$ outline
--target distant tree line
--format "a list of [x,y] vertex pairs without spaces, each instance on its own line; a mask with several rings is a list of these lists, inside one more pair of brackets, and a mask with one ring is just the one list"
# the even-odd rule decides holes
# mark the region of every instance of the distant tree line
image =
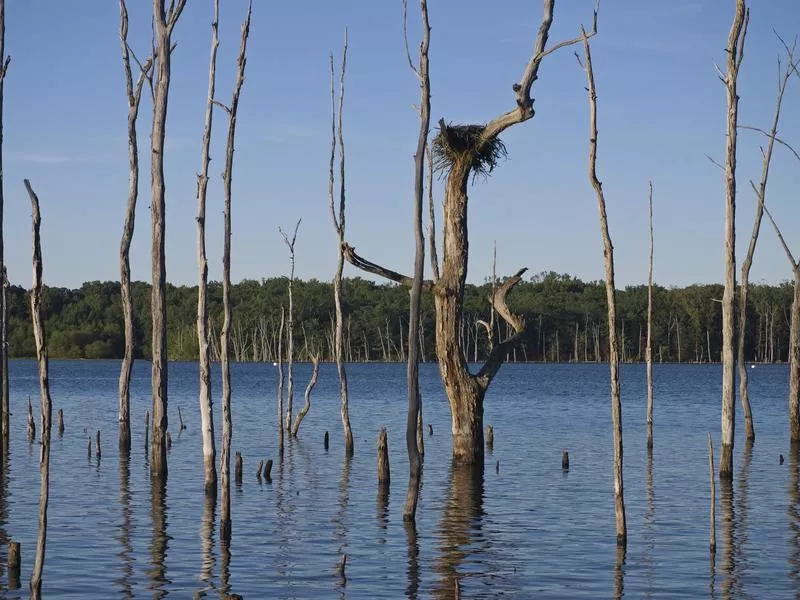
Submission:
[[[508,358],[512,361],[581,362],[603,361],[607,359],[605,292],[601,281],[586,282],[565,274],[546,272],[519,283],[509,298],[509,306],[534,326],[534,337]],[[45,287],[42,296],[42,313],[49,336],[49,353],[52,358],[110,359],[123,357],[124,337],[119,282],[94,282],[75,289]],[[721,284],[703,284],[677,288],[654,286],[653,353],[656,362],[719,362],[721,344]],[[406,287],[354,278],[343,280],[344,355],[348,361],[405,361],[407,352],[408,294]],[[245,280],[233,286],[232,358],[237,361],[276,361],[281,306],[286,304],[288,280],[282,277],[260,280]],[[751,284],[746,329],[746,360],[760,362],[787,361],[792,284],[788,282],[778,285]],[[306,360],[310,353],[318,353],[325,360],[333,360],[332,345],[334,307],[331,283],[312,280],[294,282],[295,342],[298,360]],[[198,347],[196,330],[197,286],[167,286],[168,350],[169,360],[198,360]],[[466,286],[460,338],[470,360],[484,360],[489,350],[488,323],[493,323],[494,341],[507,334],[504,320],[491,318],[488,299],[492,283]],[[620,355],[624,362],[644,361],[646,334],[647,287],[643,284],[617,291]],[[18,285],[9,287],[9,349],[11,357],[34,357],[35,352],[27,291]],[[150,358],[150,284],[135,281],[132,285],[136,339],[135,350],[137,358]],[[222,320],[222,284],[209,283],[209,315],[213,358],[219,358],[219,333]],[[434,361],[434,315],[432,298],[427,293],[422,299],[421,358]]]

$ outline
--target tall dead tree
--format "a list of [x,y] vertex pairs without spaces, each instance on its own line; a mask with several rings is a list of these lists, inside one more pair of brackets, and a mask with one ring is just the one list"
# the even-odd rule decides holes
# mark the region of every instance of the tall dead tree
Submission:
[[616,532],[617,546],[627,546],[627,531],[624,500],[623,465],[622,413],[619,374],[619,357],[618,352],[616,307],[613,245],[610,237],[607,219],[606,206],[602,185],[597,176],[596,167],[598,131],[597,126],[597,97],[588,35],[583,35],[584,57],[583,66],[587,77],[590,114],[589,178],[597,196],[601,235],[603,240],[605,268],[605,282],[608,316],[609,361],[611,390],[613,445],[613,468]]
[[344,262],[345,232],[345,206],[346,202],[345,185],[345,159],[343,135],[343,111],[347,50],[347,31],[345,31],[341,65],[339,101],[338,106],[338,133],[340,182],[338,216],[335,208],[334,191],[335,178],[334,173],[334,166],[337,142],[337,129],[335,93],[335,74],[333,53],[330,57],[332,130],[328,196],[331,215],[338,238],[337,267],[334,276],[333,284],[335,311],[334,353],[340,385],[340,410],[345,443],[346,456],[352,456],[354,448],[353,439],[349,416],[349,404],[348,383],[343,354],[342,278]]
[[166,435],[168,427],[167,400],[167,358],[165,232],[164,144],[171,68],[171,34],[186,4],[186,0],[172,0],[167,11],[164,0],[153,0],[154,14],[154,59],[157,65],[153,106],[153,119],[151,136],[152,240],[151,256],[152,268],[151,312],[152,330],[152,415],[151,474],[165,479],[167,475]]
[[[420,43],[418,65],[414,66],[408,48],[407,34],[405,40],[409,63],[419,82],[420,88],[420,102],[419,106],[420,122],[415,161],[413,228],[415,240],[415,254],[413,280],[410,291],[408,339],[407,384],[407,410],[406,441],[409,464],[409,483],[403,513],[404,521],[415,521],[422,465],[417,436],[420,423],[419,358],[418,334],[421,321],[421,297],[424,274],[425,244],[423,229],[423,208],[425,177],[425,153],[430,126],[430,102],[429,53],[430,30],[426,0],[420,0],[422,27],[422,39]],[[404,0],[404,34],[406,27],[406,16],[407,0]]]
[[647,449],[651,452],[653,448],[653,406],[654,402],[653,393],[652,356],[652,317],[653,307],[652,296],[653,274],[653,224],[652,181],[649,185],[649,264],[648,287],[647,325],[646,360],[647,392],[647,414],[646,418],[647,426]]
[[134,357],[134,318],[131,291],[131,276],[129,254],[134,231],[139,178],[139,160],[136,122],[138,118],[140,100],[145,81],[149,79],[152,66],[152,56],[141,67],[135,84],[130,63],[131,51],[127,42],[128,26],[128,14],[125,0],[120,0],[120,39],[128,108],[127,123],[129,167],[129,188],[126,212],[120,248],[120,285],[124,327],[124,354],[121,366],[119,381],[119,409],[118,413],[119,447],[121,453],[129,453],[131,446],[130,406],[130,386]]
[[741,278],[739,290],[739,319],[737,359],[738,364],[739,384],[740,397],[744,414],[746,439],[749,443],[756,440],[748,390],[748,375],[745,354],[746,315],[749,286],[749,275],[760,230],[770,165],[781,112],[783,97],[790,77],[796,67],[793,56],[794,46],[787,50],[788,58],[786,70],[781,72],[779,59],[778,64],[778,88],[775,113],[766,148],[763,152],[761,180],[758,187],[753,186],[757,197],[757,204],[753,227],[746,254],[741,269]]
[[32,321],[37,357],[41,405],[41,427],[40,478],[41,482],[38,515],[38,529],[35,560],[30,582],[31,598],[37,599],[41,598],[41,585],[45,556],[47,525],[47,515],[49,496],[49,464],[52,405],[49,388],[48,355],[44,327],[41,316],[42,272],[42,259],[40,237],[41,218],[38,198],[32,188],[27,178],[24,183],[32,204],[33,242],[33,283],[30,296]]
[[4,258],[4,205],[3,156],[2,152],[3,140],[4,81],[10,62],[10,56],[5,56],[5,0],[0,0],[0,62],[1,66],[0,71],[0,276],[2,276],[2,302],[0,302],[0,432],[2,436],[2,451],[6,453],[9,443],[10,412],[9,401],[8,370],[8,312],[6,291],[8,286]]
[[[483,403],[486,391],[508,355],[527,339],[529,334],[521,317],[512,314],[506,304],[506,295],[520,280],[526,269],[522,269],[498,287],[492,301],[496,311],[506,321],[512,334],[495,346],[484,364],[475,375],[470,372],[460,337],[468,259],[468,197],[467,188],[471,178],[489,175],[506,153],[500,134],[508,128],[531,119],[535,115],[531,90],[543,59],[560,48],[581,42],[581,36],[546,47],[553,16],[555,0],[545,0],[543,17],[531,56],[524,70],[521,81],[513,85],[515,105],[511,110],[496,117],[484,125],[449,125],[440,119],[440,130],[433,143],[434,165],[445,174],[443,256],[438,282],[426,281],[422,287],[433,291],[436,310],[436,350],[440,373],[449,401],[451,412],[454,461],[465,464],[483,464],[484,455],[483,428]],[[413,278],[382,267],[359,256],[349,244],[345,249],[345,256],[354,266],[408,286],[412,286]],[[596,34],[594,29],[588,36]]]
[[277,357],[278,377],[277,388],[278,410],[277,420],[278,430],[278,443],[279,455],[283,457],[284,445],[283,408],[284,371],[283,368],[283,336],[285,321],[285,309],[281,305],[281,317],[278,337],[277,342]]
[[203,441],[204,475],[205,493],[215,495],[217,486],[216,455],[213,412],[213,401],[211,387],[211,352],[209,340],[207,295],[208,273],[208,265],[205,236],[206,202],[210,156],[210,148],[213,120],[213,108],[214,104],[216,59],[219,42],[218,31],[219,9],[219,0],[214,0],[214,14],[211,26],[212,34],[209,69],[208,91],[206,104],[201,157],[201,172],[198,176],[197,187],[197,247],[199,280],[198,285],[197,325],[199,368],[199,404],[201,420],[201,433]]
[[293,405],[293,369],[294,347],[294,316],[293,289],[295,266],[295,246],[298,230],[302,219],[298,219],[291,240],[286,233],[279,227],[279,232],[288,248],[290,259],[290,273],[288,283],[288,315],[286,331],[287,357],[287,392],[286,396],[287,402],[284,428],[291,433]]
[[231,101],[228,107],[216,102],[228,114],[228,128],[225,167],[223,174],[224,220],[223,279],[223,324],[221,336],[222,408],[223,423],[220,465],[222,498],[220,524],[220,540],[229,542],[231,533],[230,504],[230,451],[232,436],[230,365],[229,367],[232,306],[230,294],[231,230],[231,213],[232,175],[236,124],[240,94],[245,79],[246,53],[252,8],[251,0],[242,29],[240,47],[237,63],[237,76]]
[[721,433],[722,450],[720,460],[720,479],[731,479],[733,475],[733,456],[735,421],[735,357],[734,353],[735,333],[735,290],[736,286],[735,267],[735,228],[736,164],[738,109],[737,79],[743,56],[744,45],[749,17],[749,13],[744,0],[736,0],[736,11],[728,39],[727,56],[727,74],[721,77],[727,92],[727,122],[725,172],[726,203],[725,218],[725,250],[724,254],[725,274],[722,304],[722,364],[723,368]]

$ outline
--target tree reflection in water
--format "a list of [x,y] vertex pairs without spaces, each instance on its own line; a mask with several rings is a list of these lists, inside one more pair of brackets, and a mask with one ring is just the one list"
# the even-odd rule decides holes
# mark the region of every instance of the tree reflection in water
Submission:
[[167,522],[166,513],[167,509],[166,502],[166,478],[158,476],[151,476],[151,503],[152,537],[149,548],[150,556],[150,565],[146,572],[151,581],[149,587],[153,592],[153,599],[159,599],[167,596],[166,586],[171,583],[166,576],[166,568],[165,559],[168,547]]
[[133,598],[133,575],[134,569],[133,548],[131,543],[132,525],[132,516],[130,482],[130,456],[128,452],[120,451],[119,458],[119,499],[121,511],[121,522],[117,539],[120,543],[121,549],[117,555],[121,561],[121,576],[114,582],[119,586],[121,598]]
[[790,446],[788,466],[789,464],[789,499],[788,510],[790,537],[789,562],[789,577],[795,584],[795,589],[800,589],[800,444],[794,443]]

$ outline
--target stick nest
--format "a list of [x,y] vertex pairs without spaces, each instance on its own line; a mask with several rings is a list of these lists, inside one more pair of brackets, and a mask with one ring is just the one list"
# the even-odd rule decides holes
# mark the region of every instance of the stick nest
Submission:
[[507,156],[507,149],[499,137],[484,141],[481,137],[485,128],[483,125],[447,125],[440,121],[440,130],[433,140],[432,148],[433,164],[435,171],[442,173],[447,173],[456,165],[467,161],[473,174],[473,179],[479,176],[486,178],[494,169],[500,160]]

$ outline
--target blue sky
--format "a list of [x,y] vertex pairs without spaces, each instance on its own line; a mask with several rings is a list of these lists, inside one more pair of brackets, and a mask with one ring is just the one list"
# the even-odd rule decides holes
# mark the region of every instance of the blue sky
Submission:
[[[245,85],[240,106],[234,174],[232,279],[272,277],[288,272],[288,255],[277,231],[303,219],[297,241],[297,276],[330,280],[335,264],[336,243],[327,207],[327,163],[330,144],[328,54],[339,54],[345,26],[350,40],[345,117],[349,240],[362,255],[398,270],[410,272],[413,260],[411,210],[418,88],[403,51],[400,0],[271,1],[255,0]],[[644,282],[647,276],[647,181],[655,182],[655,280],[664,286],[721,281],[724,202],[723,176],[704,154],[723,159],[726,97],[713,65],[725,63],[724,49],[734,7],[734,0],[604,0],[593,50],[599,102],[599,175],[604,184],[620,286]],[[119,10],[114,0],[25,0],[6,3],[6,52],[12,55],[5,96],[5,211],[6,258],[11,282],[30,285],[30,207],[21,179],[30,178],[42,202],[45,282],[54,286],[76,286],[86,280],[118,280],[118,251],[127,194],[126,104],[118,38]],[[470,281],[482,281],[490,271],[492,241],[497,240],[499,274],[509,274],[526,265],[532,273],[553,270],[595,280],[603,276],[602,251],[595,198],[586,175],[588,118],[585,78],[570,48],[546,58],[534,87],[536,117],[502,136],[510,155],[489,180],[476,183],[470,191]],[[432,121],[485,122],[514,105],[511,85],[522,76],[541,17],[542,1],[430,0]],[[196,283],[196,174],[199,169],[210,38],[211,0],[190,0],[174,34],[173,75],[167,129],[167,278],[176,284]],[[782,50],[771,29],[790,39],[800,32],[800,4],[795,0],[751,1],[751,21],[740,79],[740,122],[767,128],[775,108],[776,60]],[[766,198],[794,251],[800,255],[799,163],[778,147]],[[150,102],[144,97],[139,124],[143,169],[132,261],[134,279],[150,279],[149,153]],[[216,112],[207,223],[211,278],[220,278],[222,239],[221,177],[226,120]],[[759,135],[740,134],[737,250],[741,258],[750,233],[756,200],[747,180],[760,177]],[[217,78],[218,98],[229,101],[245,0],[223,0]],[[788,262],[765,220],[751,279],[776,283],[790,277]],[[581,23],[590,24],[593,0],[562,0],[557,4],[550,42],[575,36]],[[149,53],[151,1],[130,0],[131,44],[141,58]],[[787,93],[780,135],[800,147],[800,80],[794,78]],[[416,1],[409,1],[412,49],[419,33]]]

